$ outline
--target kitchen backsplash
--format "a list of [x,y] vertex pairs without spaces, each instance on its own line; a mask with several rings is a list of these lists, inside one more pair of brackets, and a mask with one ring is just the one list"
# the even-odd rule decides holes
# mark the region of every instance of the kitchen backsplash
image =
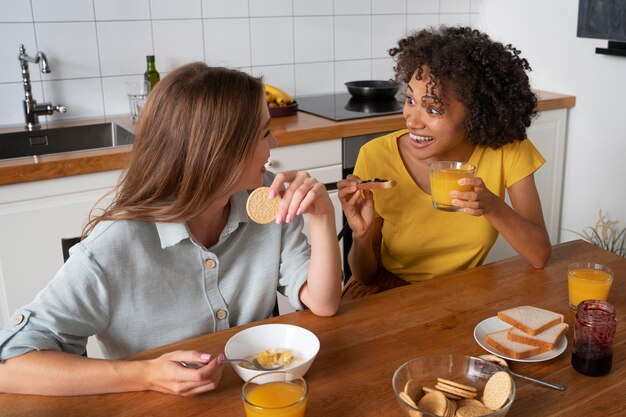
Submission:
[[481,0],[135,0],[0,0],[0,126],[24,123],[22,104],[24,97],[18,58],[19,45],[24,44],[27,52],[33,57],[39,49],[46,54],[52,73],[42,74],[36,64],[30,64],[33,96],[38,101],[65,105],[69,112],[49,118],[57,120],[128,114],[124,82],[141,79],[145,68],[145,55],[154,54],[161,77],[179,65],[195,61],[238,68],[263,78],[296,96],[345,91],[344,82],[361,79],[388,79],[392,77],[392,61],[386,52],[408,31],[439,24],[480,26]]

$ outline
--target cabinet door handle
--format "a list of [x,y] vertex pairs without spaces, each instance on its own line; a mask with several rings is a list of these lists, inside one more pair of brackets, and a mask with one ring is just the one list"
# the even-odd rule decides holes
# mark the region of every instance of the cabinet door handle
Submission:
[[274,166],[275,164],[272,160],[268,160],[265,164],[266,169],[267,168],[270,168]]

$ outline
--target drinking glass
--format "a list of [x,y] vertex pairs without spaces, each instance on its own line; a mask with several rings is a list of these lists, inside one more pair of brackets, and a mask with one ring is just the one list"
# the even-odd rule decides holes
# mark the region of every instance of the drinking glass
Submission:
[[593,299],[596,300],[607,300],[608,295],[613,281],[613,271],[609,268],[602,265],[589,262],[577,262],[569,265],[568,270],[568,283],[569,305],[572,310],[576,310],[581,301]]
[[452,205],[453,198],[448,194],[452,191],[471,191],[473,187],[457,184],[460,179],[474,176],[475,169],[474,165],[462,162],[450,161],[437,161],[429,164],[431,194],[433,207],[440,210],[454,212],[459,211],[463,211],[463,208]]
[[140,110],[143,106],[148,96],[149,90],[149,83],[146,81],[133,81],[131,82],[125,82],[126,89],[129,101],[130,112],[130,116],[133,121],[137,120],[140,114]]
[[242,388],[242,397],[245,413],[247,417],[275,416],[286,417],[303,417],[305,413],[305,409],[308,396],[308,386],[305,380],[301,377],[293,373],[286,371],[275,371],[261,374],[252,378],[245,383]]

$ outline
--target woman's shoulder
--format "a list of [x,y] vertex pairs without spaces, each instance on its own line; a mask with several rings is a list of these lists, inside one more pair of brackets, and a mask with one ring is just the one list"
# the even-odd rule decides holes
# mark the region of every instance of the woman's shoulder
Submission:
[[397,131],[391,132],[375,138],[369,141],[363,145],[361,149],[367,152],[377,152],[381,151],[390,150],[397,146],[396,144],[399,137],[408,132],[405,128]]
[[92,248],[100,248],[104,247],[109,248],[117,246],[122,242],[127,242],[130,240],[137,242],[149,238],[154,238],[157,232],[156,223],[149,221],[145,221],[130,219],[121,219],[117,220],[108,220],[99,222],[85,239],[81,243],[86,246]]
[[504,156],[504,157],[517,155],[521,153],[532,154],[537,154],[539,153],[537,149],[530,139],[528,138],[522,140],[516,140],[512,142],[506,144],[498,148],[482,148],[484,154],[493,156],[497,155],[499,157]]

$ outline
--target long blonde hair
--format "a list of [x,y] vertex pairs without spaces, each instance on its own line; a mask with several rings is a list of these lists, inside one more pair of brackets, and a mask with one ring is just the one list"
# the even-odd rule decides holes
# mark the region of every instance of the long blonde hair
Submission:
[[166,76],[150,94],[137,125],[131,158],[115,189],[113,201],[98,215],[93,209],[82,236],[91,232],[97,223],[104,220],[133,219],[152,221],[184,221],[200,213],[218,198],[225,196],[241,176],[246,162],[254,151],[254,145],[260,136],[261,106],[265,105],[262,80],[239,71],[218,67],[210,67],[203,63],[197,62],[180,67]]

